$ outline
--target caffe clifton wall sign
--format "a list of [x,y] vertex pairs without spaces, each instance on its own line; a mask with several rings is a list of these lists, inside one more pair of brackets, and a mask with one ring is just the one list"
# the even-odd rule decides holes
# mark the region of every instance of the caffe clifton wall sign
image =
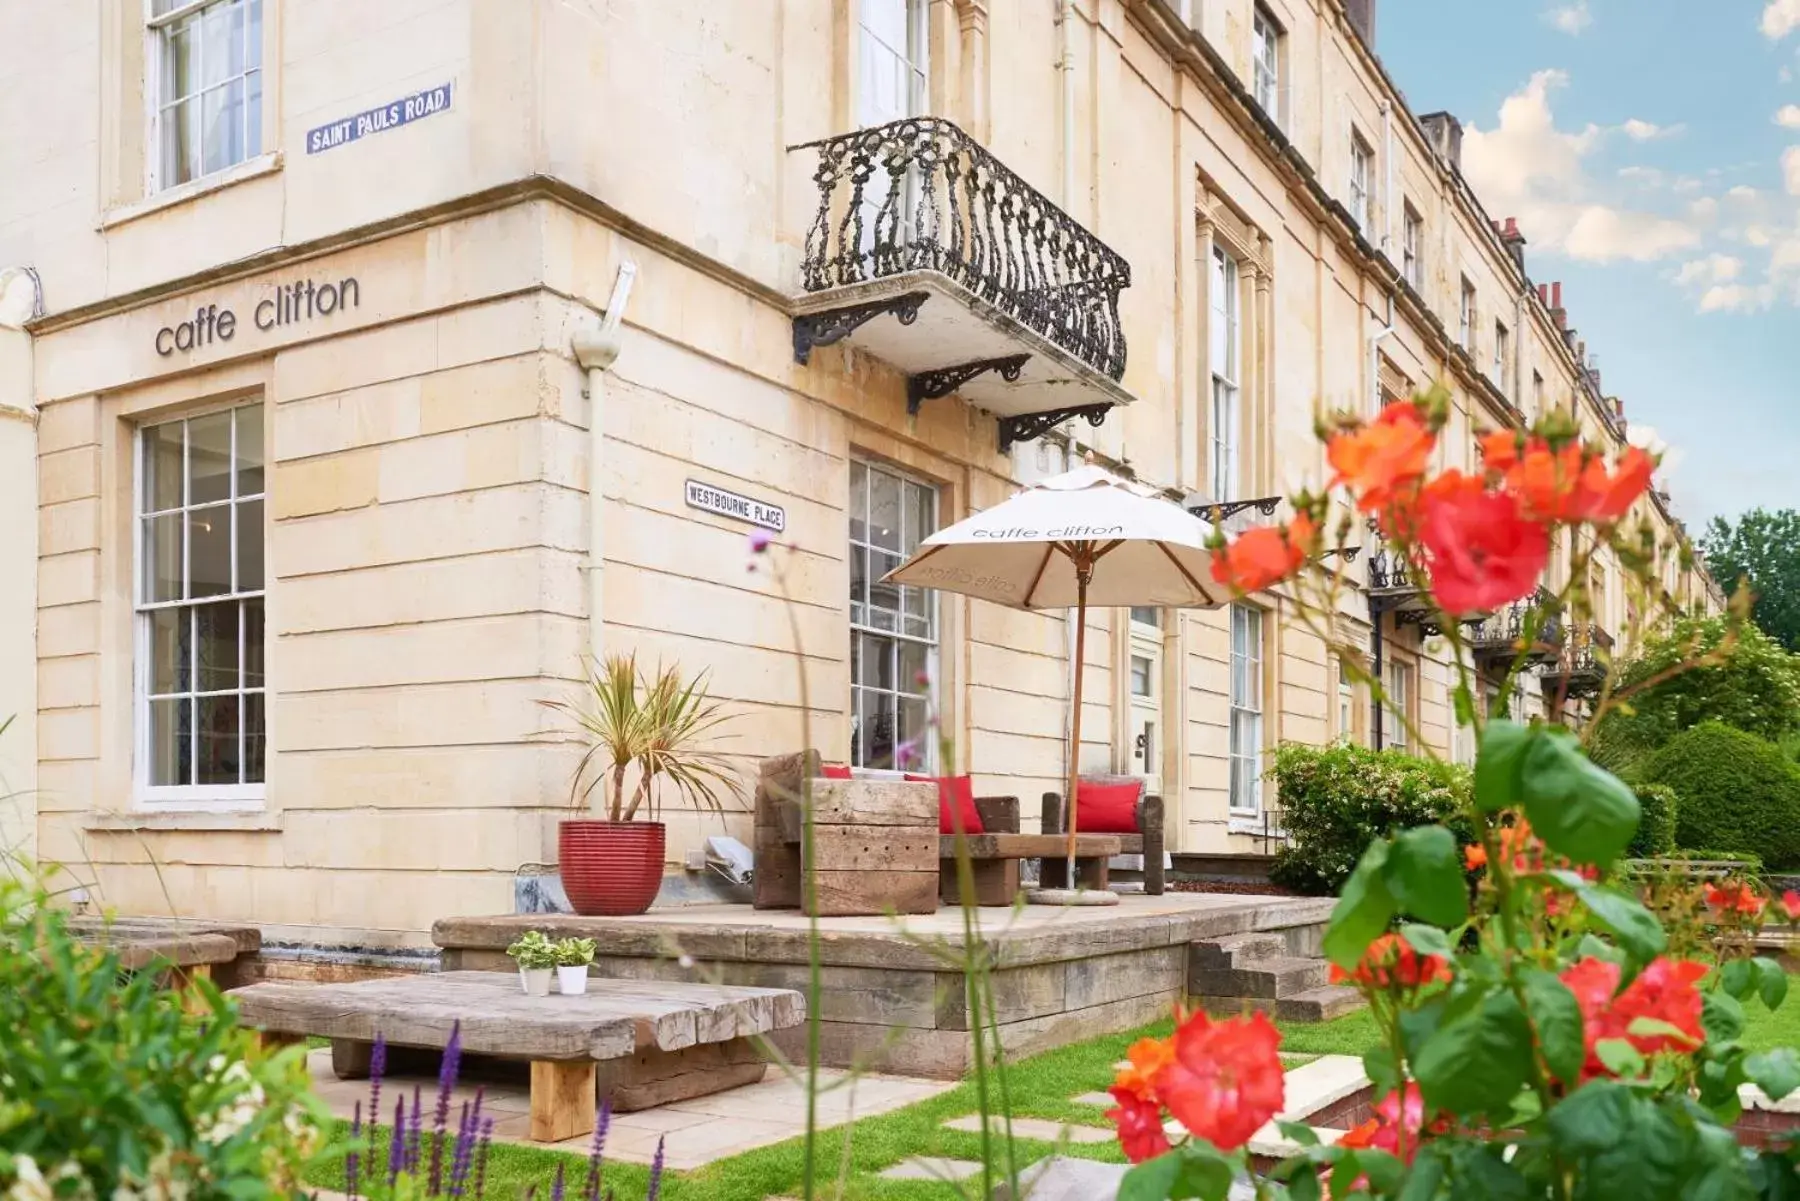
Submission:
[[[355,277],[345,277],[334,282],[309,280],[277,285],[271,294],[258,301],[250,311],[249,322],[259,331],[269,331],[360,307],[360,284]],[[237,335],[240,323],[238,313],[231,308],[210,304],[198,307],[190,319],[159,329],[154,336],[154,349],[162,357],[231,341]]]

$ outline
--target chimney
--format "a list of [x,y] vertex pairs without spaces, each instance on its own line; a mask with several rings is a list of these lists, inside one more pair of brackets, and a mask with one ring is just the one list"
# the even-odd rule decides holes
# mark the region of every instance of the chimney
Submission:
[[1549,308],[1549,290],[1547,284],[1539,284],[1537,288],[1538,296],[1541,304],[1547,309]]
[[1629,427],[1625,412],[1625,408],[1622,398],[1612,397],[1611,404],[1615,420],[1621,434],[1626,433]]
[[1419,119],[1434,149],[1456,171],[1460,172],[1460,155],[1463,129],[1460,123],[1450,112],[1442,111],[1424,115]]
[[1376,0],[1344,0],[1344,5],[1351,24],[1356,30],[1369,50],[1373,52],[1375,44]]
[[1526,239],[1519,229],[1517,219],[1513,217],[1506,217],[1504,225],[1499,231],[1501,240],[1522,274],[1525,269],[1524,250]]
[[1549,291],[1547,306],[1551,318],[1559,330],[1566,330],[1566,311],[1563,306],[1562,299],[1562,286],[1559,280],[1548,285]]

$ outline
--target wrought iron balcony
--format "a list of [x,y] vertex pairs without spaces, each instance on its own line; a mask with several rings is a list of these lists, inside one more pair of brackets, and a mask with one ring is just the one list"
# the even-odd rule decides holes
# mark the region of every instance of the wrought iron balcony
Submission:
[[[1421,584],[1414,577],[1414,567],[1395,548],[1377,544],[1367,560],[1367,586],[1371,615],[1378,620],[1383,613],[1395,613],[1398,624],[1418,623],[1423,626],[1429,624],[1424,620],[1432,611]],[[1433,624],[1426,632],[1433,635],[1437,632]]]
[[1558,655],[1544,667],[1541,674],[1546,695],[1554,697],[1577,697],[1597,693],[1604,684],[1614,644],[1613,638],[1605,629],[1590,621],[1569,625]]
[[1477,663],[1504,663],[1509,666],[1521,654],[1527,663],[1539,664],[1560,658],[1564,639],[1561,614],[1556,609],[1554,596],[1541,586],[1534,596],[1517,601],[1494,613],[1470,628],[1468,638],[1471,653]]
[[804,294],[795,300],[794,350],[804,364],[813,348],[847,339],[907,372],[910,411],[916,413],[924,401],[956,392],[1002,418],[1001,443],[1030,438],[1075,415],[1098,425],[1109,408],[1132,399],[1119,384],[1127,357],[1118,299],[1130,282],[1129,263],[952,123],[916,117],[805,145],[817,154],[818,211],[806,235],[802,271]]

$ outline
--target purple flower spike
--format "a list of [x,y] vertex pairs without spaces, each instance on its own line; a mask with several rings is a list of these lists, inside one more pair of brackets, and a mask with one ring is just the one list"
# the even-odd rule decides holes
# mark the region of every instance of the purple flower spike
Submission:
[[486,1172],[494,1124],[490,1117],[482,1122],[477,1148],[473,1196],[477,1201],[481,1201],[484,1192]]
[[396,1105],[388,1157],[388,1182],[391,1187],[396,1181],[404,1165],[405,1152],[404,1141],[404,1133],[406,1125],[405,1100],[403,1095],[396,1100]]
[[597,1118],[590,1153],[587,1176],[583,1193],[583,1201],[599,1201],[605,1143],[609,1129],[612,1115],[611,1100],[603,1099]]
[[345,1162],[346,1194],[353,1199],[358,1195],[358,1173],[360,1157],[358,1144],[362,1131],[362,1103],[359,1099],[355,1104],[353,1111],[353,1121],[351,1131],[352,1144],[346,1155]]
[[755,529],[748,536],[749,548],[752,554],[761,554],[766,552],[772,542],[772,535],[769,531],[761,529]]
[[468,1166],[468,1158],[473,1140],[474,1118],[469,1101],[465,1101],[461,1104],[456,1138],[453,1146],[447,1195],[460,1198]]
[[658,1201],[664,1164],[664,1138],[660,1136],[652,1162],[646,1196],[646,1201]]
[[420,1164],[422,1146],[422,1099],[420,1086],[415,1085],[413,1092],[411,1113],[405,1155],[405,1170],[414,1172]]
[[380,1095],[387,1062],[387,1046],[383,1035],[377,1034],[370,1055],[370,1094],[369,1111],[371,1124],[378,1122],[380,1113]]
[[441,1195],[443,1152],[452,1093],[459,1073],[461,1051],[460,1038],[460,1021],[453,1028],[442,1057],[439,1079],[439,1089],[434,1117],[432,1148],[427,1196]]
[[557,1165],[551,1193],[551,1201],[564,1201],[565,1181],[564,1166],[560,1161]]

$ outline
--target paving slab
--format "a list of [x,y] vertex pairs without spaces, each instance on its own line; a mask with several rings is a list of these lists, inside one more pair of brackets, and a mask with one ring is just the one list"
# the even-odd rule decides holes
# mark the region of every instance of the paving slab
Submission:
[[924,1180],[950,1182],[960,1182],[980,1173],[983,1169],[980,1162],[938,1157],[919,1156],[904,1160],[878,1173],[881,1178],[893,1180]]
[[[1116,1131],[1110,1127],[1105,1128],[1075,1124],[1070,1124],[1029,1117],[1015,1117],[1009,1122],[1014,1139],[1030,1139],[1047,1142],[1067,1141],[1071,1143],[1084,1144],[1107,1142],[1116,1139]],[[980,1114],[971,1114],[944,1122],[946,1128],[965,1132],[980,1133]],[[992,1130],[1004,1130],[998,1118],[991,1118]]]

